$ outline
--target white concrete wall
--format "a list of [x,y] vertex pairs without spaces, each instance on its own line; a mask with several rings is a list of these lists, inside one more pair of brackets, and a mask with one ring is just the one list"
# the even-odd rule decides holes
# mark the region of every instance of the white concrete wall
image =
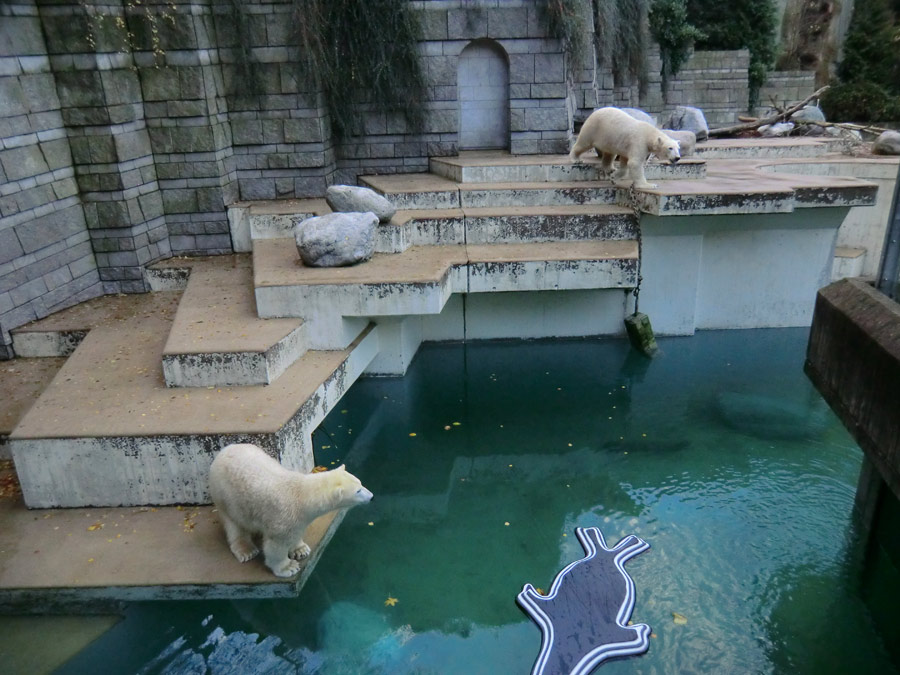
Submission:
[[697,329],[806,326],[810,324],[817,289],[829,283],[838,228],[849,208],[832,208],[802,209],[785,214],[739,215],[723,216],[643,217],[644,248],[643,281],[640,297],[640,310],[648,315],[657,335],[690,335]]

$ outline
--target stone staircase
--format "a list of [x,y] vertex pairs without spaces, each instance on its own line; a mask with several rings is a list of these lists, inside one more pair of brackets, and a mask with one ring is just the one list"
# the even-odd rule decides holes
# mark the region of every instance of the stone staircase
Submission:
[[[164,311],[147,310],[106,324],[72,330],[38,323],[13,332],[17,352],[32,344],[44,356],[72,352],[66,364],[8,437],[28,507],[123,506],[207,502],[206,473],[215,451],[230,442],[251,442],[262,446],[288,466],[309,472],[314,465],[310,435],[361,373],[402,374],[422,340],[438,335],[455,338],[507,336],[471,329],[465,322],[477,313],[452,304],[451,298],[496,294],[540,297],[544,323],[525,313],[532,326],[507,325],[510,336],[584,335],[620,331],[638,272],[638,210],[649,215],[782,213],[809,205],[866,203],[874,192],[860,181],[804,176],[753,173],[750,185],[746,163],[712,169],[700,158],[673,165],[648,164],[648,179],[663,181],[658,189],[637,192],[636,199],[599,176],[597,159],[574,165],[565,157],[518,157],[476,152],[458,158],[433,159],[429,174],[362,177],[360,182],[387,196],[399,209],[392,221],[379,227],[375,256],[368,262],[348,268],[323,269],[302,267],[289,231],[298,218],[329,212],[324,199],[234,204],[229,215],[236,255],[213,258],[173,259],[150,266],[146,273],[155,296],[171,297]],[[605,327],[597,330],[596,299],[577,292],[601,292]],[[575,298],[590,310],[573,320],[565,297]],[[800,153],[821,152],[828,144],[803,142]],[[731,157],[750,150],[743,146],[718,151]],[[699,156],[714,156],[714,147]]]

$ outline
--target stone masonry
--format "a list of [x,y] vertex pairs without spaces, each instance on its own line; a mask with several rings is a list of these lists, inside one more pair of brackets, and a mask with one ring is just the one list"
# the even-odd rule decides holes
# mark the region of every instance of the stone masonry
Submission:
[[[149,262],[175,255],[231,252],[227,207],[238,201],[322,196],[330,183],[356,183],[360,174],[425,172],[430,157],[455,155],[460,149],[461,125],[473,116],[460,92],[461,56],[473,44],[500,60],[493,67],[506,73],[490,108],[506,116],[495,127],[509,130],[499,146],[516,154],[567,153],[577,118],[602,105],[636,105],[658,115],[682,103],[703,107],[711,124],[732,122],[746,107],[747,52],[695,53],[663,99],[658,86],[659,55],[650,53],[648,90],[614,86],[611,72],[571,67],[560,41],[550,36],[539,0],[417,0],[409,3],[422,24],[419,51],[428,85],[424,133],[411,133],[402,115],[369,112],[364,102],[351,103],[360,113],[358,127],[344,140],[334,139],[322,95],[299,82],[292,42],[292,0],[83,0],[5,0],[0,6],[0,358],[12,356],[10,329],[99,294],[146,291],[142,270]],[[800,75],[788,74],[763,93],[798,99],[804,84]]]

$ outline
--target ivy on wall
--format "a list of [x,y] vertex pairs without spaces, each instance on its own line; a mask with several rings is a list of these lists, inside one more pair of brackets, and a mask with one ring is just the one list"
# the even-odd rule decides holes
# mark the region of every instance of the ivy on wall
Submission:
[[406,119],[412,132],[423,131],[425,118],[423,105],[427,97],[427,87],[417,50],[420,32],[416,17],[405,0],[294,0],[293,17],[301,78],[323,94],[333,131],[338,139],[361,131],[361,116],[355,103],[365,102],[378,112],[400,112]]

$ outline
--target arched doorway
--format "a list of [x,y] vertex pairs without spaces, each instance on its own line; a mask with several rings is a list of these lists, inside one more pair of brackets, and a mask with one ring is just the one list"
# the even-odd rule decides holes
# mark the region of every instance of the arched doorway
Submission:
[[492,40],[475,40],[467,46],[460,55],[458,71],[459,131],[458,145],[461,150],[476,149],[497,149],[509,147],[509,68],[507,55],[501,46]]

